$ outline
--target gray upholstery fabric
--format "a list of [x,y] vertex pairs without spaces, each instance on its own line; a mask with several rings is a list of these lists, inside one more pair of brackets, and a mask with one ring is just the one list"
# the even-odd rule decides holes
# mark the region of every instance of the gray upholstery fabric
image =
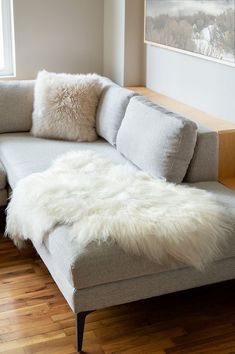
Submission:
[[154,263],[143,257],[136,257],[126,253],[115,244],[104,244],[98,245],[95,242],[89,245],[89,246],[84,254],[79,255],[79,248],[75,241],[72,241],[69,234],[69,226],[60,226],[50,234],[50,235],[45,246],[49,252],[55,263],[60,271],[73,287],[80,289],[97,285],[121,280],[160,272],[169,268],[180,267],[184,266],[172,262],[171,266],[165,266]]
[[157,105],[141,96],[138,96],[131,99],[117,136],[117,147],[118,151],[140,168],[149,173],[154,177],[162,177],[171,182],[181,183],[185,175],[193,154],[197,136],[197,127],[195,123],[175,113],[168,111],[164,108]]
[[175,292],[211,284],[227,280],[231,280],[235,278],[235,258],[228,258],[214,263],[204,272],[199,272],[189,267],[181,269],[172,270],[159,273],[122,281],[118,282],[114,282],[80,290],[76,290],[73,294],[73,306],[76,312],[93,310],[115,305],[122,304]]
[[25,81],[0,81],[0,133],[13,132],[29,131],[31,127],[32,123],[32,115],[34,95],[34,81]]
[[[49,253],[57,269],[70,284],[77,289],[81,289],[111,282],[115,282],[132,278],[142,277],[147,275],[160,273],[172,270],[185,268],[185,265],[175,262],[165,265],[161,265],[154,263],[143,257],[137,257],[127,254],[115,244],[102,244],[98,245],[94,243],[89,246],[86,253],[79,255],[79,248],[75,242],[69,241],[69,226],[60,226],[51,233],[45,246],[46,252]],[[230,208],[235,208],[235,193],[220,184],[216,182],[201,183],[192,185],[209,191],[215,194],[218,200],[228,204]],[[235,257],[235,235],[233,235],[228,245],[224,249],[221,259]]]
[[44,247],[38,247],[37,250],[38,253],[54,279],[58,287],[64,296],[70,306],[72,310],[76,312],[75,305],[75,288],[69,283],[68,279],[65,278],[64,273],[62,273],[58,267],[58,265],[53,263],[54,261],[47,249]]
[[193,157],[191,161],[186,175],[184,181],[189,183],[203,181],[214,181],[218,180],[218,136],[217,132],[208,129],[204,127],[199,125],[198,130],[197,140],[195,148]]
[[110,144],[115,145],[116,143],[116,137],[122,121],[124,117],[126,110],[128,104],[131,98],[136,95],[136,93],[116,85],[110,85],[103,90],[97,111],[96,120],[96,128],[98,135],[107,140]]
[[6,172],[4,167],[2,163],[0,161],[0,189],[4,189],[6,185]]
[[112,80],[107,77],[103,76],[99,76],[100,78],[101,83],[103,84],[103,88],[104,87],[111,85],[114,85],[119,86],[115,84]]
[[188,183],[189,187],[190,186],[196,187],[197,188],[206,190],[216,195],[216,199],[221,202],[228,204],[230,208],[232,208],[235,212],[235,192],[222,184],[216,181],[204,181],[206,182]]
[[60,155],[69,151],[84,150],[92,150],[110,159],[113,163],[122,164],[127,164],[131,165],[112,145],[101,139],[95,142],[89,143],[83,143],[62,141],[42,139],[34,137],[28,133],[13,133],[9,134],[0,134],[0,158],[7,172],[8,182],[13,189],[18,180],[34,172],[40,172],[49,167],[53,160]]
[[49,251],[45,247],[41,247],[38,252],[73,311],[77,313],[83,311],[95,310],[101,308],[134,301],[192,288],[223,281],[235,278],[235,257],[228,258],[215,262],[208,267],[205,272],[201,272],[189,267],[168,270],[152,274],[112,282],[82,289],[77,289],[73,287],[55,262]]

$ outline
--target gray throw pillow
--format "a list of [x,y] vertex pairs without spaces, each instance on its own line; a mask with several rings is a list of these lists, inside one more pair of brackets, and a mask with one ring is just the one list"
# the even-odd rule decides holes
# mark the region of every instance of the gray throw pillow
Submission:
[[197,136],[197,127],[195,123],[152,102],[142,96],[138,96],[131,99],[117,136],[117,150],[141,169],[146,172],[157,178],[164,178],[168,181],[176,183],[182,182],[194,152]]
[[102,137],[110,143],[115,146],[117,133],[120,127],[121,123],[126,111],[127,106],[131,98],[137,94],[134,92],[118,86],[113,84],[105,87],[102,93],[97,111],[96,118],[96,128],[98,135]]

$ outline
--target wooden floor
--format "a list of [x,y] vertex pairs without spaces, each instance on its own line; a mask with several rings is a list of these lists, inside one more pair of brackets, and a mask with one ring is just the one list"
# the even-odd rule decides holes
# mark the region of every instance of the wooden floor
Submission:
[[[217,285],[169,295],[157,298],[97,311],[89,315],[87,319],[84,342],[84,350],[88,353],[107,353],[178,354],[230,354],[235,353],[235,282],[231,281]],[[75,331],[73,314],[40,260],[21,256],[16,248],[7,240],[0,239],[0,353],[11,354],[47,354],[62,354],[75,353]]]

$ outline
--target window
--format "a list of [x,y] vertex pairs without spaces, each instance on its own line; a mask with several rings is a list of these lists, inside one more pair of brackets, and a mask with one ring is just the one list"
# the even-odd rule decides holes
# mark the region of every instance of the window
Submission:
[[14,60],[13,44],[13,40],[12,7],[12,0],[0,0],[0,76],[14,76]]

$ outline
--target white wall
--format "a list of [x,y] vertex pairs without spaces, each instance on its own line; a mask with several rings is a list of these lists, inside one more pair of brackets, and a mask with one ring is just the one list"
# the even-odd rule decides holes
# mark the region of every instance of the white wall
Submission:
[[16,55],[16,71],[17,79],[30,79],[34,78],[40,69],[46,69],[50,71],[75,73],[82,72],[93,72],[102,73],[103,69],[103,0],[14,0],[14,13],[15,33]]
[[104,67],[104,75],[110,78],[121,86],[124,85],[124,67],[125,35],[125,0],[104,0]]
[[124,86],[137,86],[145,84],[145,65],[144,67],[145,59],[144,34],[144,0],[125,0],[125,49],[124,72]]
[[121,86],[132,86],[144,84],[144,44],[143,40],[144,26],[144,0],[104,0],[104,75],[109,77]]
[[198,58],[149,45],[147,45],[146,80],[146,86],[160,93],[164,94],[203,111],[230,121],[235,122],[235,68]]
[[[144,69],[143,22],[143,6],[144,0],[14,0],[15,33],[16,45],[16,63],[17,79],[33,79],[39,70],[44,68],[51,71],[76,73],[81,72],[96,72],[105,74],[121,85],[143,85],[145,80]],[[152,89],[207,112],[231,121],[235,122],[235,69],[224,65],[148,45],[146,63],[146,86]]]

